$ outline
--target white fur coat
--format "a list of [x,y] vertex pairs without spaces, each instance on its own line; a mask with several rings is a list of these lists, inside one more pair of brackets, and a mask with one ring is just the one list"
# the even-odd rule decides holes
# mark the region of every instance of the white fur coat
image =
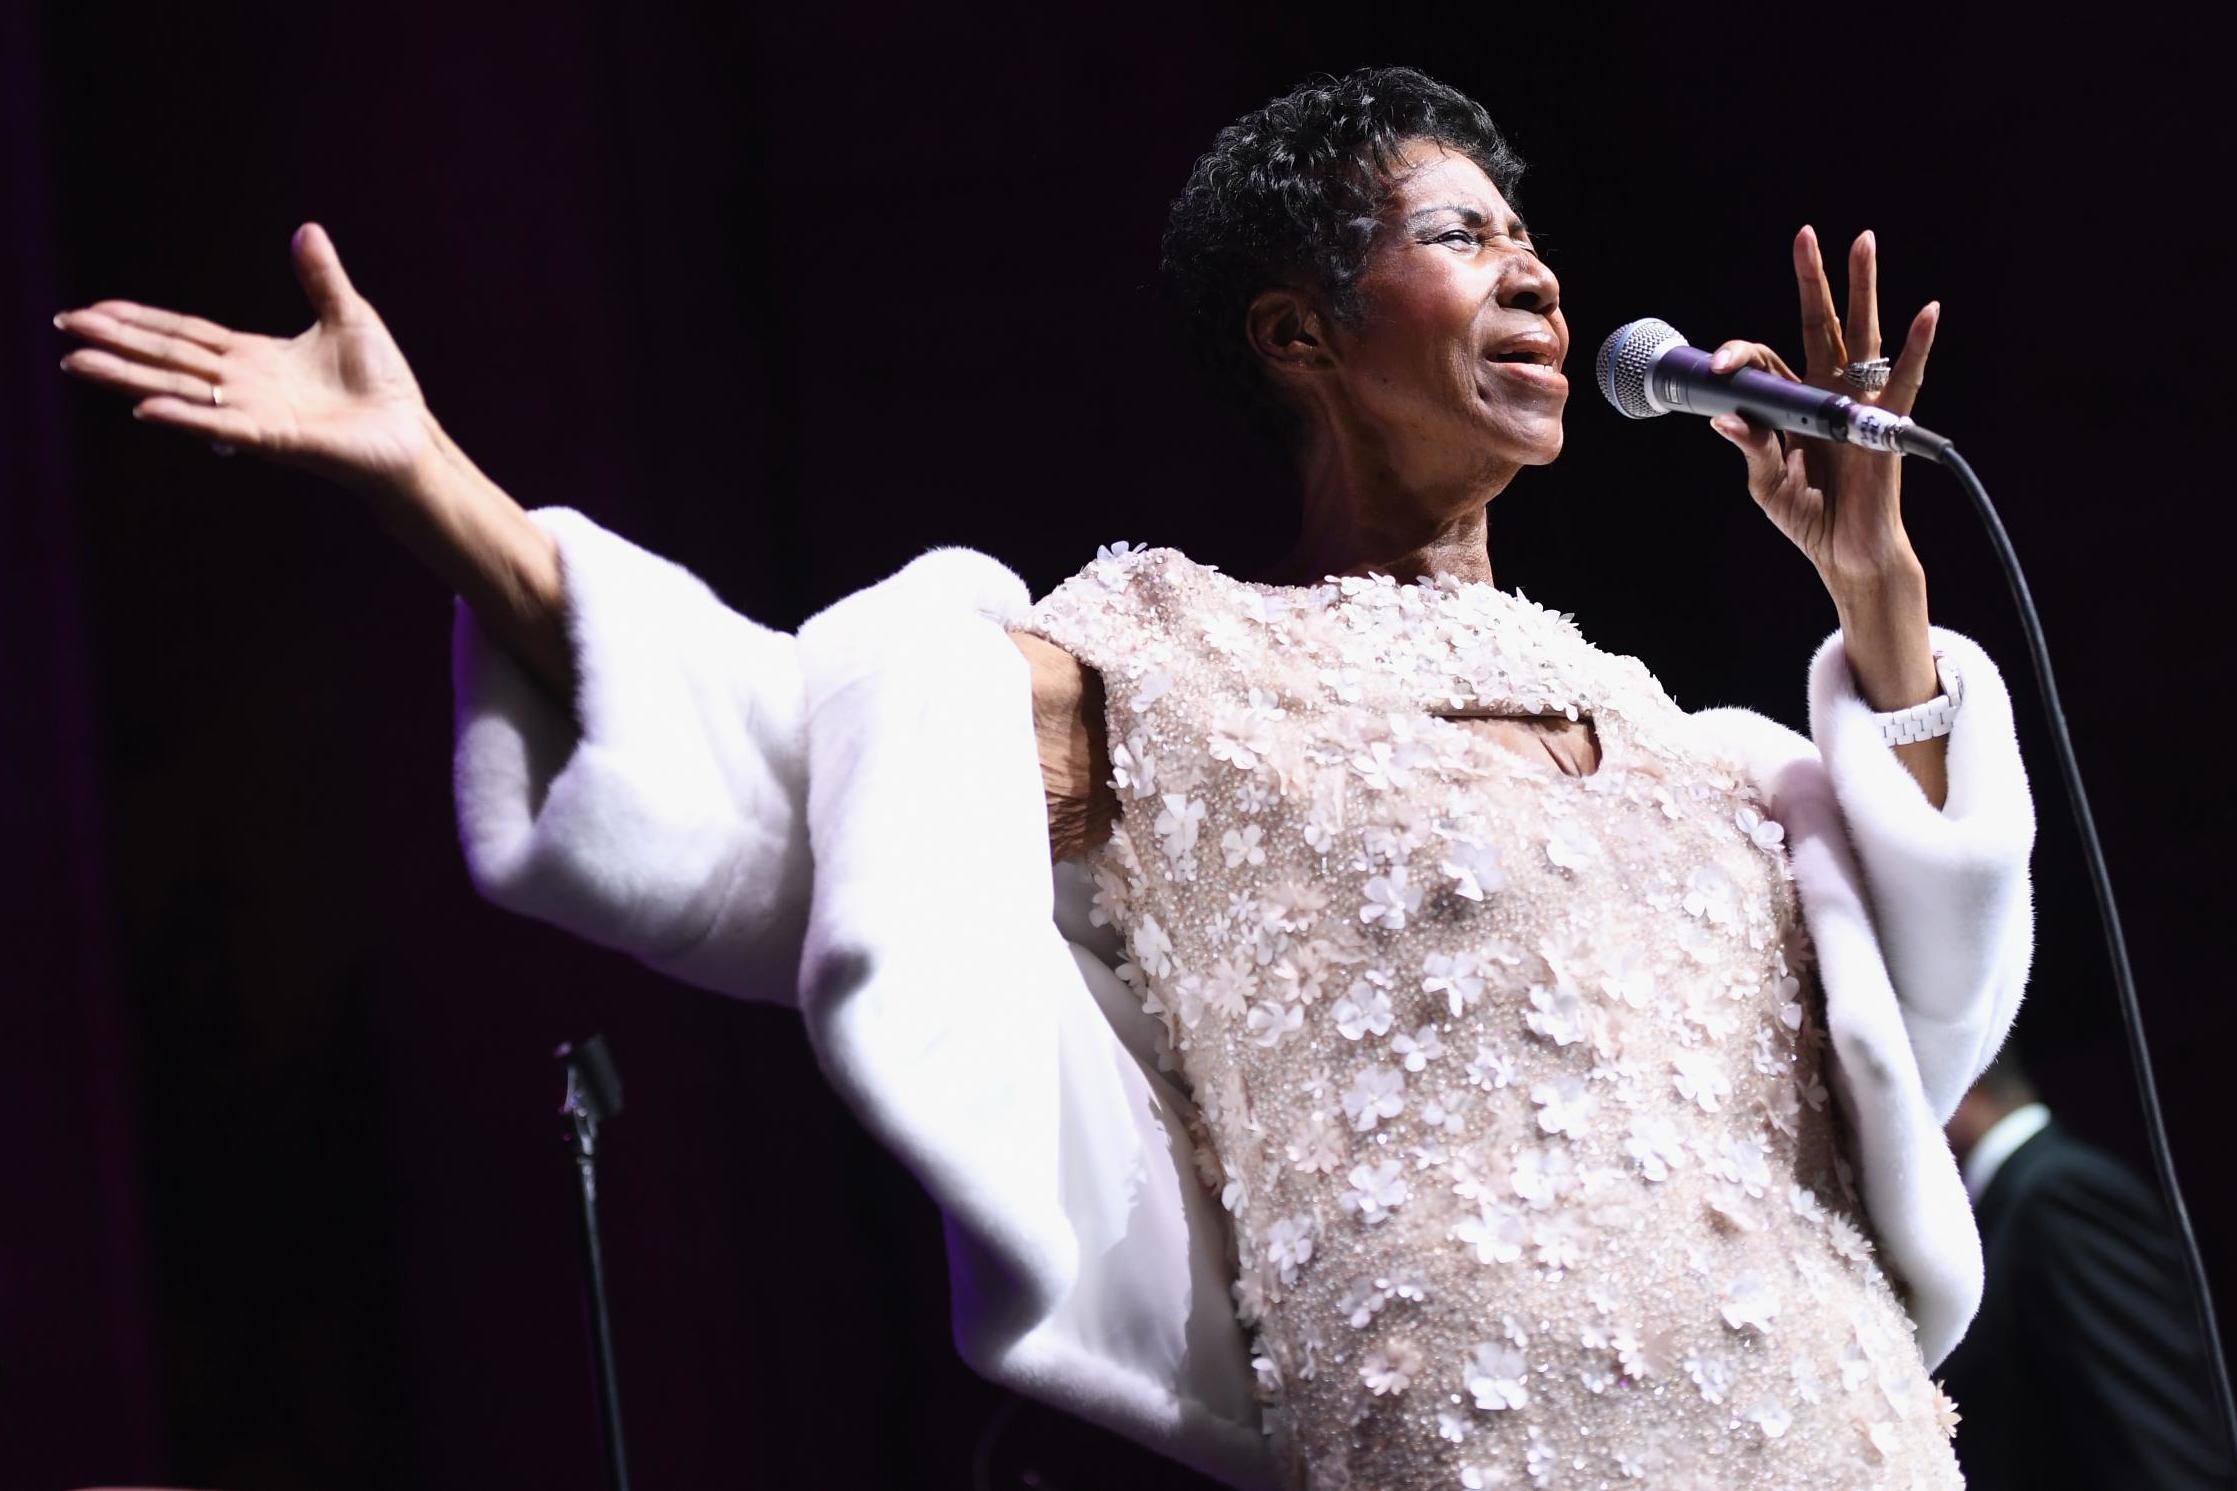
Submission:
[[[1121,1433],[1238,1488],[1275,1484],[1227,1282],[1225,1215],[1196,1177],[1179,1092],[1154,1062],[1154,1023],[1118,978],[1115,934],[1088,925],[1088,880],[1077,864],[1050,865],[1027,663],[1004,633],[1030,609],[1028,589],[1005,565],[970,549],[936,549],[783,635],[729,610],[694,575],[562,507],[531,514],[560,544],[570,610],[580,734],[458,603],[454,628],[455,802],[465,860],[479,893],[703,988],[799,1009],[826,1078],[934,1196],[947,1222],[955,1345],[989,1379]],[[1744,708],[1703,711],[1746,763],[1785,831],[1826,997],[1835,1096],[1859,1138],[1859,1187],[1931,1370],[1965,1333],[1983,1288],[1978,1233],[1941,1125],[2011,1029],[2033,952],[2032,804],[2001,674],[1972,640],[1937,627],[1932,636],[1962,667],[1968,695],[1948,745],[1949,799],[1938,812],[1875,731],[1835,632],[1810,664],[1810,740]]]

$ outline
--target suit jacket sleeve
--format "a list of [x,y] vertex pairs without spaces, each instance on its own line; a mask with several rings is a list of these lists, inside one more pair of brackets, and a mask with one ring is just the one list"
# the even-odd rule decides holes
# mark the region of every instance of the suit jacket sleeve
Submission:
[[2041,1408],[2069,1430],[2056,1436],[2070,1485],[2200,1488],[2229,1485],[2231,1461],[2207,1384],[2210,1379],[2181,1254],[2157,1192],[2114,1161],[2076,1148],[2041,1176],[2009,1220],[2022,1234],[2009,1255],[2019,1267],[2008,1286],[2023,1302],[2015,1313],[2021,1329],[2013,1348],[2024,1352],[2046,1400]]
[[578,692],[572,721],[483,629],[461,599],[453,604],[454,799],[462,849],[476,891],[497,904],[621,951],[686,983],[743,998],[795,1005],[798,958],[809,894],[803,689],[795,639],[727,608],[698,577],[561,506],[529,513],[559,543]]
[[2030,866],[2036,823],[2026,772],[2018,747],[2010,697],[1999,670],[1978,643],[1945,628],[1930,627],[1933,644],[1951,655],[1963,673],[1965,697],[1948,740],[1948,796],[1938,811],[1880,733],[1855,683],[1838,630],[1819,647],[1810,670],[1810,724],[1860,867],[1879,940],[1935,1122],[1944,1122],[2009,1033],[2023,995],[2034,947]]

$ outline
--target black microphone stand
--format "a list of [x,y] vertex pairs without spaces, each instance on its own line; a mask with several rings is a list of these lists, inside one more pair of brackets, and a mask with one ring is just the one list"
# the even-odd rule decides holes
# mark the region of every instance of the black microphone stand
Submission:
[[629,1483],[618,1398],[616,1362],[608,1311],[597,1212],[596,1163],[600,1125],[622,1111],[622,1089],[618,1072],[600,1034],[585,1041],[560,1045],[554,1054],[566,1070],[566,1090],[561,1112],[569,1122],[565,1140],[573,1158],[579,1182],[579,1236],[584,1257],[587,1312],[591,1327],[602,1442],[610,1491],[628,1491]]

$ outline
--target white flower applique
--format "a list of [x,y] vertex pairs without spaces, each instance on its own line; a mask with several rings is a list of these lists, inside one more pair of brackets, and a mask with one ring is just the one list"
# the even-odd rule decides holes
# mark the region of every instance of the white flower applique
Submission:
[[1504,1088],[1515,1080],[1517,1072],[1516,1060],[1510,1055],[1479,1042],[1474,1056],[1465,1066],[1465,1075],[1470,1085],[1487,1088]]
[[1160,668],[1152,668],[1145,671],[1136,683],[1130,702],[1131,709],[1138,714],[1147,711],[1170,691],[1174,680],[1171,671]]
[[1685,1151],[1681,1138],[1673,1127],[1663,1119],[1649,1114],[1639,1114],[1632,1119],[1624,1147],[1625,1151],[1639,1166],[1646,1179],[1655,1182],[1666,1180],[1675,1167],[1683,1163]]
[[1524,1145],[1517,1154],[1510,1175],[1510,1184],[1515,1194],[1532,1208],[1542,1210],[1549,1207],[1578,1184],[1574,1160],[1566,1146]]
[[1279,714],[1269,714],[1244,706],[1229,705],[1222,707],[1215,718],[1207,748],[1212,759],[1225,762],[1242,771],[1253,771],[1272,746],[1272,720]]
[[1266,864],[1266,853],[1262,844],[1264,829],[1253,822],[1240,829],[1231,829],[1222,834],[1221,845],[1226,865],[1230,868],[1237,868],[1247,864],[1256,866]]
[[1619,948],[1603,961],[1601,988],[1608,998],[1632,1009],[1645,1010],[1657,1004],[1656,976],[1650,959],[1644,950],[1634,945]]
[[1744,1420],[1757,1426],[1767,1440],[1777,1440],[1792,1426],[1792,1416],[1776,1398],[1768,1397],[1759,1400],[1743,1414]]
[[1360,978],[1329,1010],[1340,1034],[1347,1040],[1358,1041],[1370,1032],[1378,1036],[1387,1035],[1394,1023],[1395,1015],[1387,992],[1368,979]]
[[1112,748],[1112,774],[1111,785],[1116,791],[1129,792],[1137,799],[1155,795],[1156,763],[1145,731],[1136,730]]
[[1253,1043],[1270,1049],[1302,1028],[1304,1013],[1302,1005],[1274,1000],[1264,1000],[1251,1007],[1246,1019],[1246,1026]]
[[1731,927],[1740,920],[1741,910],[1738,886],[1720,866],[1712,864],[1696,864],[1688,870],[1682,904],[1688,914],[1720,927]]
[[1154,831],[1161,841],[1168,858],[1178,861],[1188,855],[1196,844],[1200,826],[1207,810],[1204,802],[1181,793],[1167,793],[1162,797],[1163,809],[1155,820]]
[[1274,790],[1262,775],[1253,775],[1245,780],[1237,791],[1237,805],[1244,815],[1254,817],[1262,815],[1271,807],[1275,796]]
[[[1423,1104],[1420,1114],[1421,1122],[1432,1130],[1455,1136],[1461,1135],[1466,1129],[1466,1113],[1472,1101],[1471,1096],[1465,1089],[1448,1089],[1442,1089]],[[1432,1140],[1436,1156],[1434,1163],[1444,1163],[1450,1156],[1442,1142]]]
[[1351,1188],[1340,1195],[1339,1202],[1347,1212],[1357,1212],[1363,1222],[1371,1225],[1384,1220],[1410,1196],[1410,1188],[1404,1176],[1403,1160],[1388,1160],[1372,1164],[1365,1162],[1355,1165],[1347,1175]]
[[1097,864],[1092,871],[1094,888],[1089,917],[1092,926],[1114,925],[1123,921],[1132,898],[1124,876],[1107,864]]
[[1552,1211],[1541,1215],[1532,1225],[1531,1240],[1537,1251],[1537,1263],[1557,1274],[1582,1264],[1587,1237],[1585,1225],[1577,1215],[1562,1211]]
[[1146,913],[1139,918],[1129,941],[1135,960],[1148,975],[1154,978],[1162,978],[1171,971],[1173,946],[1169,936],[1154,916]]
[[1342,1163],[1344,1156],[1343,1141],[1340,1134],[1321,1113],[1315,1112],[1288,1145],[1286,1153],[1293,1167],[1304,1173],[1334,1173]]
[[1534,984],[1529,991],[1529,1009],[1525,1014],[1525,1023],[1533,1032],[1559,1046],[1565,1046],[1583,1040],[1588,1033],[1589,1016],[1580,991],[1575,983],[1559,970],[1553,984]]
[[1312,1258],[1314,1249],[1312,1216],[1301,1213],[1277,1220],[1269,1227],[1267,1249],[1269,1264],[1276,1269],[1281,1283],[1285,1286],[1294,1285],[1297,1269]]
[[1758,848],[1768,852],[1776,852],[1783,843],[1785,835],[1784,827],[1774,819],[1767,817],[1752,806],[1742,806],[1735,814],[1735,824]]
[[1767,1331],[1780,1306],[1778,1297],[1768,1282],[1759,1274],[1749,1270],[1727,1282],[1721,1303],[1721,1311],[1726,1324],[1735,1330]]
[[1204,998],[1208,1010],[1227,1019],[1242,1017],[1257,991],[1257,978],[1251,964],[1231,957],[1222,957],[1215,961],[1205,983]]
[[1677,1368],[1677,1355],[1671,1333],[1662,1327],[1642,1326],[1617,1333],[1610,1342],[1618,1354],[1619,1364],[1625,1375],[1637,1380],[1668,1378]]
[[1695,1102],[1706,1112],[1714,1113],[1720,1110],[1723,1100],[1731,1094],[1731,1085],[1721,1066],[1720,1052],[1714,1048],[1679,1050],[1672,1058],[1674,1086],[1681,1096]]
[[1411,1035],[1402,1033],[1391,1039],[1390,1050],[1408,1072],[1423,1072],[1428,1062],[1442,1057],[1445,1049],[1434,1025],[1423,1024]]
[[1201,632],[1204,642],[1215,651],[1231,659],[1239,659],[1249,647],[1250,633],[1242,617],[1230,611],[1216,610],[1202,619]]
[[1549,832],[1544,846],[1549,862],[1559,868],[1572,871],[1588,867],[1593,857],[1592,839],[1582,830],[1571,825],[1562,825]]
[[1521,1350],[1498,1342],[1481,1342],[1474,1346],[1466,1369],[1465,1383],[1479,1410],[1493,1411],[1524,1408],[1529,1404],[1526,1358]]
[[1488,895],[1502,890],[1507,885],[1507,877],[1498,851],[1494,846],[1458,836],[1446,847],[1439,869],[1453,881],[1453,893],[1465,899],[1480,902]]
[[1434,953],[1425,956],[1421,986],[1424,993],[1445,993],[1452,1016],[1458,1018],[1482,997],[1486,980],[1482,969],[1475,955],[1464,952],[1456,954]]
[[1479,1263],[1489,1265],[1513,1263],[1521,1258],[1529,1240],[1528,1226],[1522,1214],[1504,1202],[1487,1199],[1479,1202],[1476,1216],[1465,1217],[1450,1229],[1450,1236],[1473,1250]]
[[1687,1352],[1681,1364],[1687,1376],[1696,1386],[1705,1400],[1713,1404],[1723,1404],[1737,1376],[1737,1363],[1725,1352],[1695,1348]]
[[1362,1364],[1361,1377],[1363,1384],[1376,1396],[1402,1394],[1422,1369],[1424,1362],[1422,1351],[1410,1342],[1400,1339],[1370,1352]]
[[1361,1071],[1343,1097],[1344,1107],[1357,1132],[1370,1132],[1376,1128],[1381,1119],[1397,1117],[1403,1110],[1403,1073],[1396,1069],[1378,1065]]
[[1133,570],[1146,552],[1141,546],[1124,541],[1099,546],[1091,570],[1097,582],[1107,590],[1116,591],[1125,588]]
[[1733,1032],[1738,1023],[1739,1009],[1725,992],[1707,983],[1695,983],[1686,990],[1684,1015],[1687,1021],[1699,1028],[1705,1037],[1713,1042],[1722,1042]]
[[1404,930],[1409,914],[1419,911],[1424,893],[1422,887],[1410,885],[1406,866],[1400,864],[1392,866],[1387,874],[1371,876],[1365,884],[1365,901],[1359,912],[1360,922],[1372,925],[1378,924],[1393,932]]
[[1531,1090],[1532,1101],[1538,1108],[1538,1125],[1543,1132],[1575,1138],[1584,1134],[1597,1104],[1584,1079],[1574,1076],[1565,1076],[1552,1081],[1535,1084]]

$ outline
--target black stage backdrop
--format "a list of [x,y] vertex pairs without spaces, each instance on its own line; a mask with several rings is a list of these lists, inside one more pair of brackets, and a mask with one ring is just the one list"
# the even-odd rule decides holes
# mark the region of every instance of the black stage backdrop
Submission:
[[[0,1485],[141,1479],[248,1488],[596,1486],[598,1475],[551,1047],[603,1029],[630,1086],[607,1160],[608,1239],[631,1444],[641,1485],[962,1487],[998,1394],[954,1358],[937,1213],[825,1090],[794,1017],[702,995],[476,900],[449,817],[449,598],[341,492],[128,420],[124,402],[59,374],[52,310],[119,295],[287,335],[308,323],[286,248],[300,221],[323,221],[456,438],[524,504],[565,504],[696,569],[736,606],[784,627],[939,542],[987,548],[1044,590],[1113,538],[1174,545],[1243,573],[1288,540],[1288,483],[1187,376],[1154,297],[1163,207],[1217,127],[1313,71],[1404,60],[1482,97],[1534,163],[1521,196],[1561,279],[1575,334],[1568,453],[1500,496],[1491,523],[1498,581],[1578,616],[1600,646],[1645,658],[1683,706],[1744,703],[1803,727],[1805,662],[1836,618],[1804,561],[1753,507],[1736,453],[1695,419],[1627,426],[1590,389],[1588,353],[1617,321],[1658,313],[1703,343],[1744,335],[1799,353],[1787,239],[1806,220],[1836,249],[1876,228],[1889,327],[1937,296],[1946,308],[1920,417],[1958,438],[1998,498],[2043,610],[2122,903],[2192,1212],[2229,1299],[2222,835],[2233,822],[2214,721],[2229,688],[2226,442],[2209,438],[2209,396],[2225,394],[2227,88],[2204,38],[1915,17],[1686,16],[1484,6],[1438,24],[1364,7],[1321,23],[1280,5],[1109,11],[621,4],[118,7],[53,0],[0,16],[7,254],[0,639],[8,841],[6,1027],[0,1045]],[[1939,621],[1982,640],[2012,681],[2040,809],[2038,969],[2020,1040],[2063,1119],[2143,1166],[2147,1154],[2090,896],[2004,579],[1953,483],[1914,468],[1905,501]],[[992,1468],[1069,1488],[1197,1484],[1113,1439],[1029,1407],[1007,1423]]]

